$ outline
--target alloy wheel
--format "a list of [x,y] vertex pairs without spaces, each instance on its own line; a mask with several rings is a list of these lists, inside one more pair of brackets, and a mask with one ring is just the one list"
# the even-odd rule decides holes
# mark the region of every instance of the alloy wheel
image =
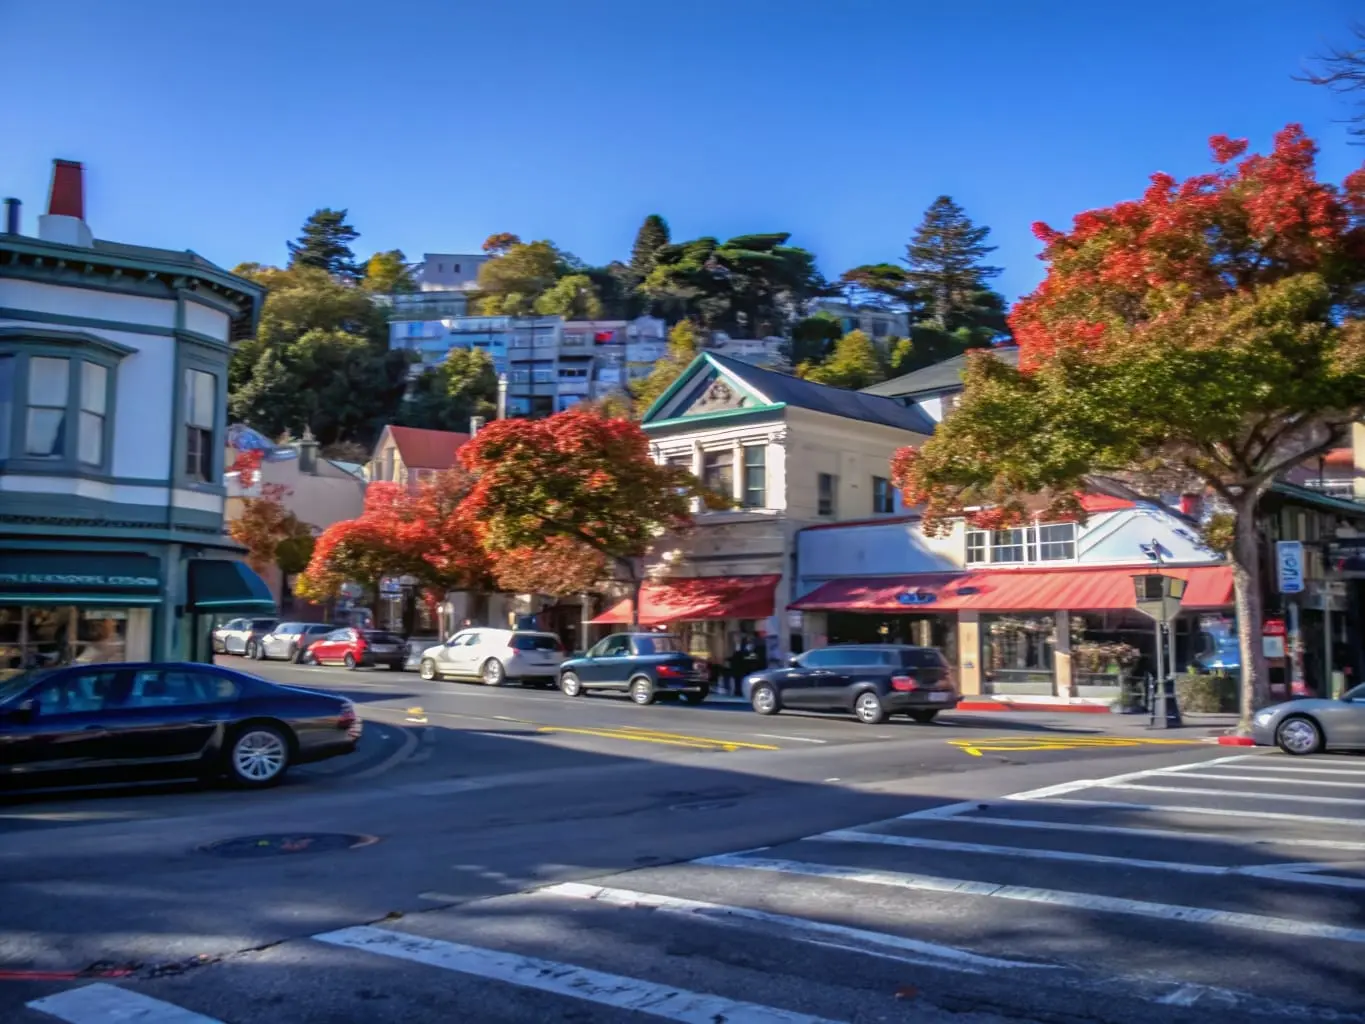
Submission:
[[581,691],[581,682],[575,674],[571,672],[563,675],[560,681],[560,688],[565,695],[572,697],[580,695]]
[[867,724],[875,724],[881,721],[884,715],[880,702],[876,695],[872,693],[865,693],[859,696],[855,704],[855,713],[860,720]]
[[501,684],[505,673],[501,662],[494,658],[488,660],[483,667],[482,678],[485,685],[493,686],[497,686]]
[[1294,755],[1305,755],[1313,753],[1320,747],[1321,741],[1320,731],[1315,724],[1305,718],[1295,717],[1283,722],[1278,731],[1278,740],[1283,749]]
[[244,781],[254,784],[265,784],[275,779],[283,772],[288,756],[287,747],[282,737],[272,730],[256,729],[244,733],[234,745],[232,755],[234,772]]
[[777,702],[776,695],[772,688],[765,684],[754,688],[751,694],[751,704],[758,713],[766,715],[775,713],[777,709]]

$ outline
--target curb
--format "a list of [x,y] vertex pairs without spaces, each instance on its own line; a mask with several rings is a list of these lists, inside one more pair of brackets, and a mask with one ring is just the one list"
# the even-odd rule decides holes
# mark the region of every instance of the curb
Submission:
[[1255,742],[1252,737],[1233,735],[1223,735],[1216,738],[1217,745],[1247,747],[1255,746]]
[[1105,704],[1057,704],[1035,703],[1012,703],[1000,701],[968,701],[959,701],[954,710],[959,711],[981,711],[988,712],[1011,711],[1020,711],[1112,714],[1110,707]]

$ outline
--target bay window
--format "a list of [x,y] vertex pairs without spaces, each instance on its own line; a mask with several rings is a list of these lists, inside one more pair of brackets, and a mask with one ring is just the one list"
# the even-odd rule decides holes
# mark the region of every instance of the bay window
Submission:
[[10,453],[10,437],[15,389],[16,367],[17,359],[10,355],[0,355],[0,460],[7,459]]
[[84,359],[81,364],[80,418],[78,432],[78,453],[80,462],[87,465],[100,466],[104,460],[106,411],[108,398],[108,368]]
[[749,445],[744,447],[744,484],[743,505],[748,508],[762,508],[766,506],[766,445]]
[[184,407],[186,474],[194,482],[210,482],[212,478],[213,456],[213,439],[216,405],[216,379],[213,374],[193,369],[186,369],[184,379]]
[[64,357],[32,356],[29,360],[29,372],[24,452],[28,457],[43,458],[61,458],[65,453],[67,408],[70,392],[70,360]]

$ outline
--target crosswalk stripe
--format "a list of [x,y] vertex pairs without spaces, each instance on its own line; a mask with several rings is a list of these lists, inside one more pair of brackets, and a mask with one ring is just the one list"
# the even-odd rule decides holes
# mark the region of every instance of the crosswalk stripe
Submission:
[[1238,798],[1245,799],[1278,799],[1296,802],[1304,802],[1356,806],[1365,806],[1365,799],[1305,795],[1299,794],[1256,792],[1248,792],[1207,788],[1157,786],[1147,784],[1124,782],[1099,782],[1096,788],[1154,792],[1181,795],[1188,794]]
[[686,990],[543,959],[433,939],[370,926],[358,926],[312,936],[316,941],[406,960],[487,979],[688,1024],[707,1024],[723,1020],[730,1024],[840,1024],[829,1019]]
[[96,983],[68,990],[26,1003],[28,1008],[72,1024],[125,1024],[130,1021],[139,1024],[223,1024],[217,1020],[129,990],[105,983]]
[[888,949],[912,955],[895,959],[978,973],[983,969],[1052,969],[1055,965],[994,958],[951,947],[892,934],[877,932],[739,906],[726,905],[624,889],[597,886],[581,883],[559,883],[536,890],[536,895],[555,896],[596,901],[622,907],[639,907],[703,918],[712,923],[730,925],[739,922],[776,925],[786,930],[806,932],[841,942],[823,941],[816,943],[846,949],[853,943],[858,951],[885,956]]
[[1365,930],[1291,919],[1066,891],[897,872],[887,872],[797,861],[728,855],[701,858],[691,863],[699,865],[755,870],[884,886],[910,890],[988,897],[1074,909],[1124,914],[1151,918],[1217,925],[1255,931],[1365,944]]
[[1353,782],[1330,780],[1287,778],[1278,779],[1261,776],[1235,775],[1210,772],[1187,772],[1180,774],[1179,778],[1198,778],[1233,782],[1240,781],[1248,781],[1260,784],[1273,783],[1294,786],[1320,786],[1355,789],[1365,789],[1365,775],[1361,776],[1359,781]]
[[[1262,821],[1270,820],[1303,823],[1338,825],[1354,828],[1365,828],[1365,818],[1347,818],[1254,810],[1238,810],[1226,808],[1136,803],[1065,798],[1049,799],[1046,804],[1093,809],[1151,812],[1244,818]],[[1175,793],[1183,793],[1189,790],[1173,789],[1165,791]]]

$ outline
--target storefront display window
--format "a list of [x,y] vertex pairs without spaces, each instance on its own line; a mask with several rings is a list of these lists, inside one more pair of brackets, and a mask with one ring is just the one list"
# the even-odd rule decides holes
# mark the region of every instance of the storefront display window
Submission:
[[982,637],[982,663],[984,677],[993,692],[1035,692],[1050,693],[1054,676],[1054,617],[1050,615],[983,615],[981,619]]
[[105,608],[58,605],[0,606],[0,679],[24,670],[62,665],[116,662],[146,659],[150,653],[151,611],[144,608]]

